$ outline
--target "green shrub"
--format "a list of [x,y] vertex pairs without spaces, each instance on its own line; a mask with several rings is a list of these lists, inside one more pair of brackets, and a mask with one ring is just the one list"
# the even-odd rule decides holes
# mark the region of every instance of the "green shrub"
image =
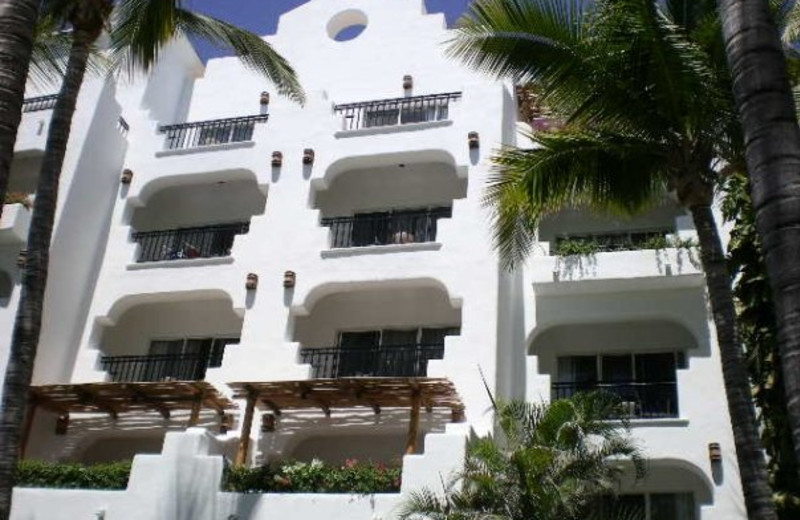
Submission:
[[21,487],[63,488],[86,489],[125,489],[127,484],[131,469],[131,461],[123,461],[85,466],[77,463],[49,462],[30,460],[23,460],[18,465],[15,485]]
[[224,480],[223,489],[227,491],[246,493],[281,492],[286,493],[353,493],[364,494],[400,492],[401,467],[388,467],[381,464],[367,463],[349,460],[342,466],[330,466],[316,459],[311,462],[289,462],[280,464],[276,467],[264,466],[252,468],[233,467],[227,468]]
[[555,248],[555,255],[560,257],[573,256],[590,256],[595,254],[600,251],[601,245],[594,240],[578,239],[573,239],[567,238],[559,241],[558,242]]

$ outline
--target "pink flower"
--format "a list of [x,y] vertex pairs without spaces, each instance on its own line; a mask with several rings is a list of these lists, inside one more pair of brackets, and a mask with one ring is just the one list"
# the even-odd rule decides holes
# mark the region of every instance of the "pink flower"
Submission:
[[352,468],[358,465],[358,460],[356,459],[346,459],[345,464],[345,468]]

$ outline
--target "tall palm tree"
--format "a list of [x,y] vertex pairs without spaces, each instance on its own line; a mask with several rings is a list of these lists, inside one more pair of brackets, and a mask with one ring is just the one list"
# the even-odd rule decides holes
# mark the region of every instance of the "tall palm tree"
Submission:
[[21,118],[28,67],[33,49],[34,29],[38,15],[39,0],[0,0],[0,217],[3,210],[2,202],[6,194],[17,131]]
[[62,21],[71,27],[71,44],[63,81],[50,123],[34,206],[33,217],[27,243],[27,257],[18,312],[14,326],[10,356],[4,386],[2,408],[0,412],[0,520],[6,520],[10,513],[10,501],[22,423],[41,326],[51,238],[57,202],[58,183],[70,134],[71,122],[93,44],[105,29],[109,32],[111,41],[111,56],[114,62],[130,70],[150,68],[156,61],[163,46],[179,35],[194,35],[231,49],[246,65],[267,77],[277,85],[278,91],[299,102],[303,102],[303,93],[290,65],[258,36],[216,19],[185,9],[182,0],[49,0],[44,3],[42,16]]
[[747,510],[751,519],[776,519],[760,444],[741,343],[737,332],[730,280],[712,208],[715,188],[727,172],[744,170],[741,131],[735,110],[715,3],[710,0],[599,0],[595,2],[540,0],[478,0],[461,23],[451,49],[452,54],[478,69],[525,84],[533,82],[542,93],[542,102],[566,121],[563,131],[531,134],[534,149],[506,148],[494,157],[498,172],[488,190],[487,200],[494,213],[496,247],[509,264],[516,264],[529,253],[540,218],[567,207],[587,207],[595,211],[632,215],[656,204],[671,190],[693,218],[700,245],[700,254],[720,350],[726,394]]
[[[800,134],[782,44],[767,1],[748,1],[719,0],[719,7],[723,23],[724,40],[733,81],[736,103],[742,120],[752,200],[774,302],[780,355],[789,416],[796,457],[800,462],[800,270],[797,265],[800,254]],[[786,35],[790,41],[797,37],[800,18],[796,5],[790,15]]]
[[[634,469],[638,478],[644,475],[644,461],[624,422],[609,420],[621,417],[618,401],[607,393],[595,392],[576,396],[548,404],[534,404],[517,401],[495,404],[498,435],[474,439],[468,443],[465,466],[446,486],[444,496],[431,489],[416,490],[402,506],[399,515],[400,520],[465,520],[469,519],[516,520],[565,520],[595,518],[598,508],[592,507],[601,499],[613,494],[626,463]],[[631,518],[644,518],[642,511]]]

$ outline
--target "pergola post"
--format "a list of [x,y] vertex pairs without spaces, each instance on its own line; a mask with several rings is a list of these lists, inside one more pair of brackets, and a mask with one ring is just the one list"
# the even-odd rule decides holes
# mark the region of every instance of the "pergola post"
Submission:
[[236,466],[243,466],[247,459],[247,455],[248,451],[256,401],[256,392],[250,391],[247,396],[246,405],[239,444],[234,464]]
[[34,421],[37,407],[37,402],[35,398],[30,398],[21,435],[19,450],[19,458],[24,460],[28,442]]
[[197,425],[199,421],[199,418],[205,396],[202,390],[192,404],[192,406],[188,423],[188,427],[193,427]]
[[419,424],[421,397],[421,393],[419,388],[414,388],[412,391],[411,400],[410,419],[408,432],[407,436],[405,454],[412,454],[417,453],[417,444]]

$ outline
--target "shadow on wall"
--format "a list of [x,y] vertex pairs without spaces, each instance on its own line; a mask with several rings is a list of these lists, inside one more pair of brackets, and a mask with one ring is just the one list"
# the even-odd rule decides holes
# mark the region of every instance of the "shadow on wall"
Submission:
[[[382,410],[379,415],[368,409],[354,409],[345,412],[334,410],[328,419],[319,411],[285,412],[276,419],[275,432],[262,434],[257,447],[268,463],[286,460],[310,461],[316,458],[333,465],[340,465],[349,459],[399,465],[404,454],[409,418],[409,410]],[[425,434],[443,432],[451,417],[449,410],[433,410],[420,414],[420,430],[418,440],[419,453],[424,453]]]

